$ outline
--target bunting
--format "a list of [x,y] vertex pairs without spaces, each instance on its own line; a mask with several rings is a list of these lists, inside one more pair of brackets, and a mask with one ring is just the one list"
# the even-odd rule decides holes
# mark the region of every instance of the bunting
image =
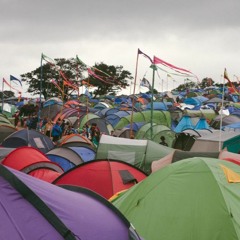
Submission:
[[61,88],[53,78],[50,82],[53,83],[60,92],[63,93],[62,89]]
[[62,71],[60,70],[59,72],[62,77],[63,77],[64,81],[63,80],[64,85],[68,86],[76,90],[78,90],[78,87],[70,82]]
[[94,72],[89,68],[86,70],[88,70],[88,74],[103,82],[107,84],[113,84],[115,83],[105,81],[105,80]]

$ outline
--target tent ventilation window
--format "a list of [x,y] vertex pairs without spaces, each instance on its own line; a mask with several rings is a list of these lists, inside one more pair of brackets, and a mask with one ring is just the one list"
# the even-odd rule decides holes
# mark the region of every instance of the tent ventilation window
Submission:
[[127,170],[119,170],[119,173],[122,179],[123,184],[133,183],[137,183],[138,182],[136,178]]

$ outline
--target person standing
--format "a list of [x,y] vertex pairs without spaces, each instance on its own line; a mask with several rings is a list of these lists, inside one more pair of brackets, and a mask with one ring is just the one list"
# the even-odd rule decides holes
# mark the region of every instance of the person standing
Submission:
[[48,119],[46,124],[44,126],[44,134],[49,137],[51,138],[52,134],[52,130],[53,126],[51,119]]
[[60,126],[61,122],[58,121],[53,125],[52,129],[52,133],[51,134],[53,139],[51,140],[55,143],[61,138],[62,132],[62,128]]

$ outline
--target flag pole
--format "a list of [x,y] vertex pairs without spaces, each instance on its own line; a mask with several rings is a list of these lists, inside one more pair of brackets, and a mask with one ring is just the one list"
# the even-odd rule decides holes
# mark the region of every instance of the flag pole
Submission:
[[152,141],[153,133],[153,95],[154,91],[153,93],[154,88],[155,74],[156,67],[155,64],[152,64],[151,67],[153,70],[152,82],[151,93],[151,139]]
[[221,114],[220,119],[220,126],[219,141],[219,153],[221,150],[221,145],[222,135],[222,131],[223,115],[223,105],[225,92],[225,88],[224,84],[225,85],[224,77],[223,75],[222,85],[223,83],[222,95],[220,113]]
[[138,63],[139,55],[139,51],[138,49],[137,56],[135,70],[134,84],[133,89],[132,104],[131,118],[130,123],[130,138],[134,137],[133,136],[133,114],[135,99],[136,84],[137,76]]
[[3,114],[4,98],[4,92],[3,94],[4,90],[4,78],[2,81],[2,106],[1,113]]
[[40,65],[41,63],[40,78],[40,96],[39,105],[40,103],[38,114],[38,124],[40,124],[41,110],[42,102],[41,97],[42,99],[42,86],[43,72],[43,68],[42,64],[43,58],[43,52],[41,55],[41,60]]

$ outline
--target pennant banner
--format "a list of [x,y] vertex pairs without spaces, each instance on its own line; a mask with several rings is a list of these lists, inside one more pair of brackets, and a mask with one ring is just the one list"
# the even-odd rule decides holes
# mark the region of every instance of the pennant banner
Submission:
[[90,75],[100,80],[101,81],[106,83],[107,84],[113,84],[115,83],[105,81],[102,77],[99,76],[89,68],[87,69],[89,74]]

